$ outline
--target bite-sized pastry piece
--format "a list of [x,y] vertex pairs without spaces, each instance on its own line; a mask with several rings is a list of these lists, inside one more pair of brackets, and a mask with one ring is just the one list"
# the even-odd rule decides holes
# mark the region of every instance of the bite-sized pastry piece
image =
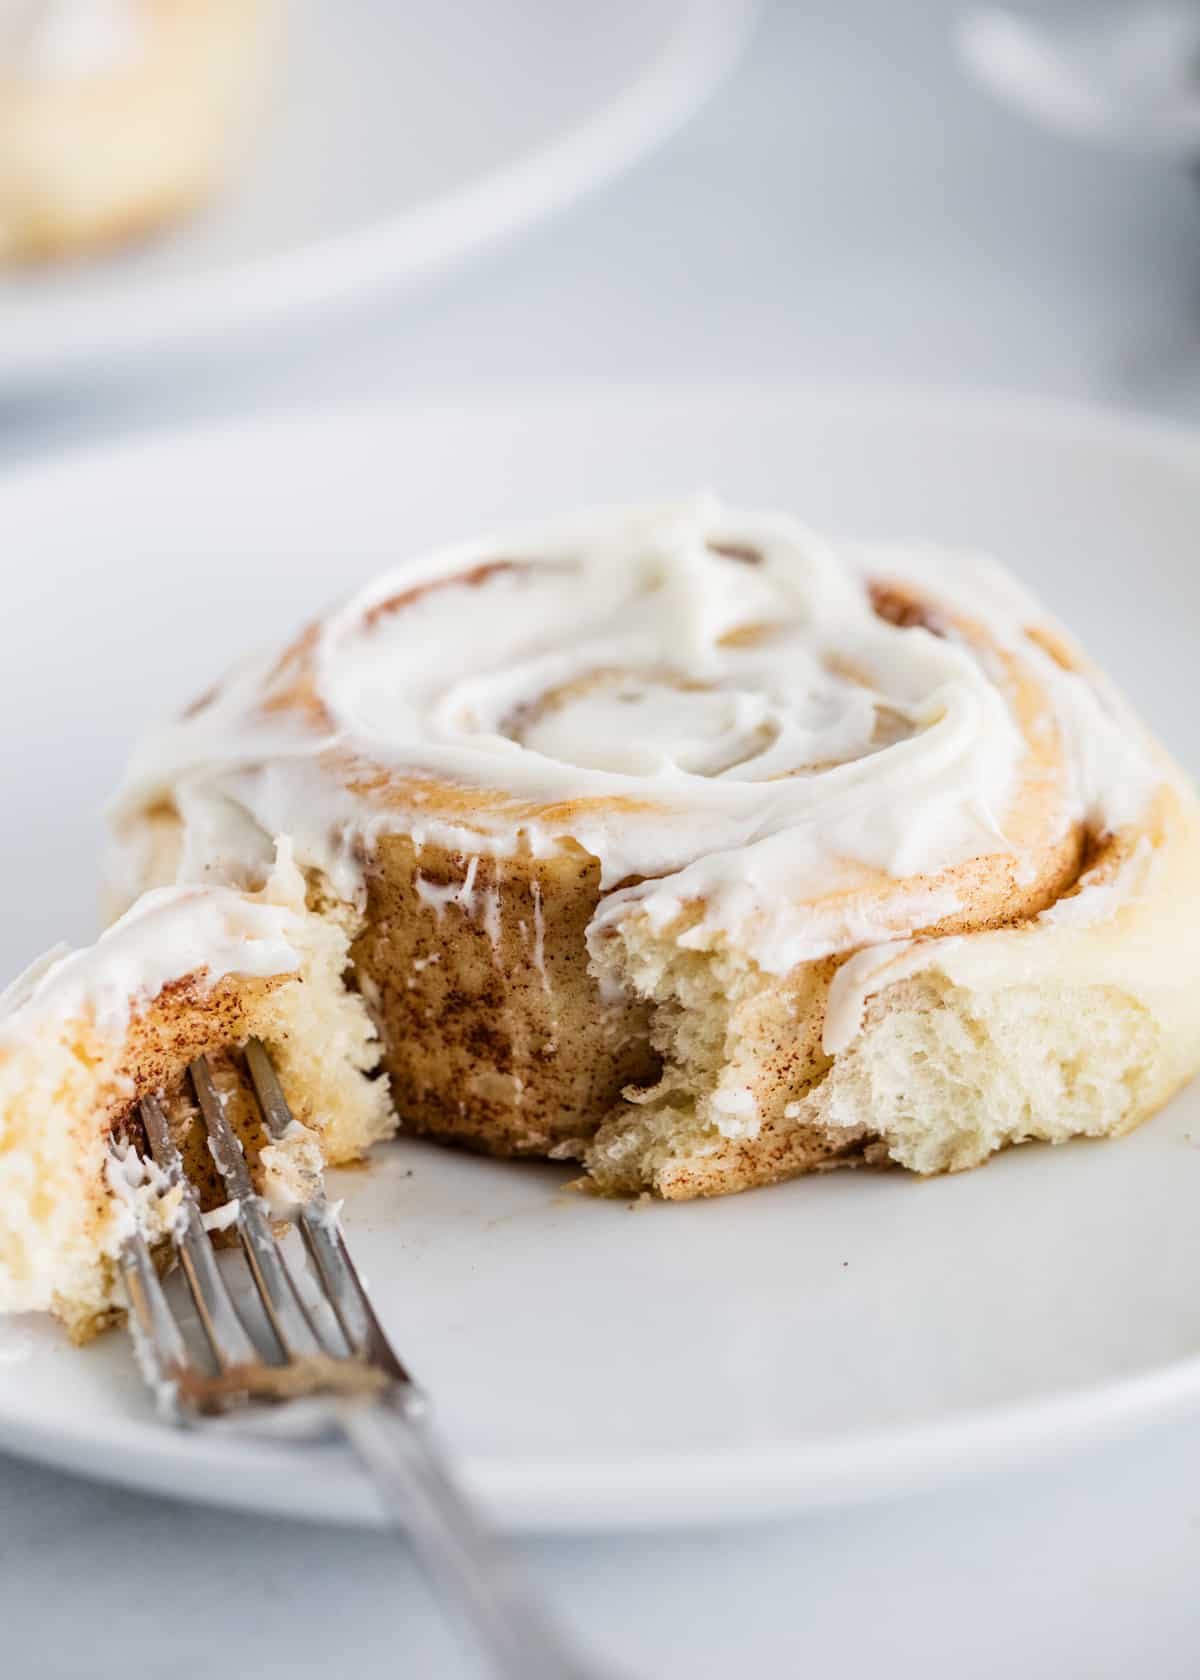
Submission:
[[278,0],[0,0],[0,261],[65,255],[142,233],[190,209],[212,193],[241,149],[256,109],[276,40]]
[[[139,1099],[152,1094],[163,1102],[204,1207],[214,1210],[224,1201],[198,1114],[183,1095],[186,1067],[198,1055],[207,1053],[260,1192],[281,1206],[303,1194],[323,1165],[355,1159],[393,1127],[385,1082],[372,1077],[380,1047],[360,997],[345,987],[347,936],[334,918],[308,912],[303,879],[283,847],[261,893],[249,896],[221,887],[169,887],[146,895],[90,949],[51,952],[0,998],[0,1312],[53,1310],[77,1340],[92,1335],[121,1304],[114,1263],[122,1239],[139,1221],[151,1239],[165,1236],[179,1200],[151,1163],[136,1112]],[[280,1144],[268,1144],[235,1051],[253,1036],[266,1043],[298,1123]]]
[[279,831],[292,835],[312,893],[352,917],[356,978],[377,1019],[402,1124],[495,1153],[579,1158],[597,1189],[681,1197],[722,1193],[837,1164],[892,1160],[922,1174],[974,1165],[1008,1143],[1125,1131],[1158,1107],[1200,1062],[1200,998],[1191,958],[1200,937],[1200,821],[1194,792],[1097,671],[1024,590],[996,565],[954,552],[829,545],[786,516],[737,514],[704,497],[680,507],[609,514],[482,540],[411,560],[267,658],[245,665],[138,752],[116,810],[117,864],[127,892],[159,880],[257,882]]

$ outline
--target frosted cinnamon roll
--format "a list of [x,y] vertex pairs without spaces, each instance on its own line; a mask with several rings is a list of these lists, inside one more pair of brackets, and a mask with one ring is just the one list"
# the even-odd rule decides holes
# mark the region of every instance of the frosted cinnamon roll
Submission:
[[274,40],[278,0],[0,0],[0,260],[38,259],[81,251],[147,232],[207,199],[239,151],[257,106]]
[[[261,894],[244,895],[223,887],[169,887],[147,894],[90,949],[52,951],[0,996],[0,1312],[54,1311],[77,1341],[91,1336],[121,1307],[116,1261],[121,1243],[135,1228],[164,1243],[179,1205],[179,1187],[167,1184],[152,1162],[136,1108],[145,1095],[161,1101],[202,1203],[221,1229],[224,1199],[201,1120],[185,1093],[186,1065],[200,1054],[208,1055],[231,1122],[242,1141],[256,1186],[280,1210],[304,1198],[325,1164],[354,1159],[394,1126],[385,1086],[372,1075],[380,1052],[375,1030],[358,996],[344,987],[347,939],[334,920],[308,914],[303,879],[283,848]],[[281,1142],[268,1142],[237,1051],[252,1036],[268,1044],[297,1121]]]
[[891,1160],[921,1173],[971,1166],[1010,1142],[1121,1132],[1157,1108],[1200,1061],[1200,999],[1183,956],[1200,922],[1197,803],[1189,786],[1045,611],[998,567],[959,553],[830,545],[785,516],[737,513],[703,497],[680,507],[608,514],[458,546],[413,560],[369,586],[278,653],[246,664],[141,747],[115,809],[116,859],[128,891],[162,880],[256,882],[282,833],[309,877],[309,898],[353,920],[353,974],[378,1023],[397,1109],[407,1127],[498,1153],[577,1158],[597,1189],[685,1197],[731,1191],[838,1163]]

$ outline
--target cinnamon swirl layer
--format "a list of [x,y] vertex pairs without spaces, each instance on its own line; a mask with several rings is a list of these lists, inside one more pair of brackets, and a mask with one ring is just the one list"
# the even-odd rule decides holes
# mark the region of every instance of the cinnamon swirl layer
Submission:
[[[973,556],[829,545],[785,516],[736,514],[707,497],[677,507],[608,514],[444,550],[381,577],[278,654],[246,664],[138,751],[115,811],[118,851],[130,888],[164,877],[255,884],[279,834],[289,835],[318,895],[350,907],[358,982],[380,1021],[397,1103],[409,1125],[502,1152],[580,1154],[603,1187],[686,1194],[725,1189],[871,1151],[907,1158],[868,1111],[833,1121],[812,1107],[839,1057],[853,1052],[878,996],[868,953],[906,949],[904,985],[914,984],[913,955],[1035,926],[1043,937],[1024,948],[1033,983],[1046,977],[1068,903],[1097,903],[1105,861],[1169,849],[1195,816],[1192,795],[1105,682],[1009,576]],[[922,1171],[967,1161],[938,1148],[909,1154]]]

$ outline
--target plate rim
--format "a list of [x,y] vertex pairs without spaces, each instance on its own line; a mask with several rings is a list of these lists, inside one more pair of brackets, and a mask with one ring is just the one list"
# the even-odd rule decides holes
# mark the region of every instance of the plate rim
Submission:
[[[535,1534],[657,1531],[745,1524],[879,1503],[1078,1457],[1200,1412],[1200,1354],[1108,1383],[1087,1385],[1004,1406],[982,1407],[904,1427],[815,1436],[804,1442],[699,1451],[503,1459],[457,1454],[455,1469],[495,1522],[507,1532]],[[185,1431],[133,1421],[99,1436],[73,1424],[56,1429],[12,1418],[0,1408],[0,1449],[25,1459],[111,1485],[201,1504],[352,1527],[386,1526],[364,1475],[346,1449],[290,1446],[222,1432]]]
[[361,228],[304,242],[230,267],[130,284],[118,312],[107,298],[101,311],[86,304],[67,318],[24,324],[20,342],[11,339],[0,348],[0,377],[27,383],[59,377],[74,366],[132,361],[166,345],[184,355],[202,349],[218,335],[291,325],[316,311],[341,309],[370,296],[423,283],[467,256],[549,217],[621,175],[685,125],[736,67],[754,31],[764,0],[672,0],[676,14],[660,50],[608,102],[549,141],[440,196],[416,203]]
[[[506,1529],[528,1532],[597,1532],[753,1521],[875,1502],[1092,1450],[1200,1411],[1199,1352],[1131,1373],[1001,1405],[966,1409],[909,1423],[754,1446],[656,1453],[463,1458],[463,1477]],[[290,435],[353,434],[434,417],[541,415],[637,405],[717,404],[773,410],[823,407],[950,421],[981,432],[1014,429],[1028,436],[1136,451],[1200,472],[1200,429],[1127,408],[1010,392],[862,381],[707,381],[673,383],[581,381],[560,389],[524,385],[435,401],[380,399],[332,405],[295,401],[236,416],[194,420],[160,431],[142,427],[113,438],[75,440],[56,454],[0,465],[0,521],[10,498],[51,494],[64,479],[144,468],[145,462],[202,448],[237,448],[253,439],[284,448]],[[302,1457],[295,1447],[149,1426],[132,1416],[97,1432],[81,1417],[44,1424],[0,1406],[0,1448],[53,1467],[152,1493],[312,1520],[369,1526],[379,1521],[367,1485],[345,1453],[304,1458],[305,1476],[293,1474]]]
[[216,409],[163,422],[137,420],[115,431],[91,431],[0,460],[0,497],[38,494],[62,477],[112,470],[127,458],[131,467],[157,456],[169,458],[207,447],[243,445],[271,434],[315,435],[406,424],[418,419],[444,424],[470,414],[535,417],[549,413],[591,413],[598,405],[613,408],[722,404],[727,407],[793,407],[868,410],[877,416],[911,415],[982,429],[1022,430],[1050,441],[1075,440],[1167,457],[1182,467],[1200,468],[1200,425],[1135,406],[1036,393],[1002,385],[964,388],[950,381],[725,377],[663,380],[588,377],[557,385],[535,380],[504,380],[477,392],[276,398],[228,413]]

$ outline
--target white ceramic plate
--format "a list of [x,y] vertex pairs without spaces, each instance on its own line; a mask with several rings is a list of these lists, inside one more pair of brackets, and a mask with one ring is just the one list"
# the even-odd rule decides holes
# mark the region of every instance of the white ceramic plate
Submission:
[[[1200,1404],[1200,1096],[1190,1092],[1129,1140],[1015,1151],[976,1173],[921,1184],[901,1175],[835,1174],[719,1202],[674,1206],[594,1202],[565,1192],[565,1170],[494,1163],[400,1141],[373,1172],[342,1175],[349,1231],[384,1318],[435,1402],[470,1479],[507,1525],[579,1527],[714,1520],[858,1499],[1069,1449]],[[1084,634],[1185,758],[1200,763],[1192,671],[1200,624],[1200,446],[1191,437],[1068,411],[860,394],[631,391],[448,409],[267,420],[90,453],[0,481],[0,552],[5,556],[6,608],[0,628],[2,967],[12,970],[52,940],[89,933],[97,810],[143,717],[189,697],[246,644],[286,631],[327,598],[426,541],[584,504],[714,485],[730,498],[786,505],[833,530],[986,545],[1024,574]],[[76,1353],[47,1324],[22,1322],[0,1334],[0,1442],[21,1453],[175,1494],[348,1520],[368,1516],[371,1502],[354,1468],[338,1453],[173,1433],[152,1417],[121,1334]]]
[[85,364],[116,362],[151,349],[191,347],[248,327],[262,332],[316,306],[350,304],[366,292],[424,279],[478,246],[555,211],[628,166],[684,122],[734,63],[758,0],[502,0],[293,0],[276,97],[241,173],[207,214],[151,243],[96,262],[0,278],[0,385],[58,376]]

